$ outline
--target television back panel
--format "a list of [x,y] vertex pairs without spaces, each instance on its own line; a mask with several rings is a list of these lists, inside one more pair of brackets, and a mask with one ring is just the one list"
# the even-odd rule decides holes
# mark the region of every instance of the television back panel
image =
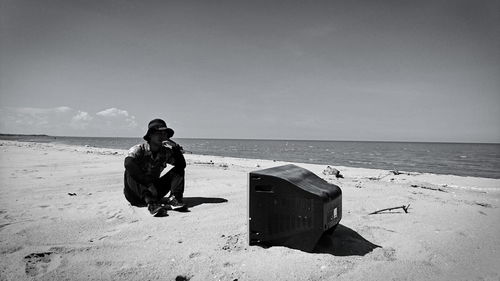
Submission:
[[279,245],[306,251],[312,251],[318,240],[325,231],[337,225],[341,218],[342,213],[341,190],[338,186],[328,183],[313,173],[303,168],[293,165],[286,165],[257,171],[249,172],[249,182],[248,186],[249,194],[249,245],[264,245],[268,246]]

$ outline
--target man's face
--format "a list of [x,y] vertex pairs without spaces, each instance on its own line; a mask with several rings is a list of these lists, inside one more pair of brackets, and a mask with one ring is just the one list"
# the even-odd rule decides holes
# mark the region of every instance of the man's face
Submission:
[[152,135],[151,133],[150,143],[152,143],[158,145],[159,145],[164,141],[168,139],[166,130],[161,130],[163,131],[155,131]]

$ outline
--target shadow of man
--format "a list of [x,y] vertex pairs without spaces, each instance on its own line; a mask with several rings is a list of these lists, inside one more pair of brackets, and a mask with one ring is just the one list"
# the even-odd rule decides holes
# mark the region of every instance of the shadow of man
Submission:
[[332,234],[324,233],[318,242],[315,248],[314,253],[326,253],[331,254],[337,256],[353,256],[351,255],[363,256],[371,252],[376,248],[381,247],[381,246],[372,243],[364,238],[359,234],[355,231],[343,225],[339,224],[336,229]]
[[184,197],[182,201],[186,204],[187,208],[191,208],[202,204],[216,204],[228,202],[228,200],[223,198],[219,198],[201,197]]

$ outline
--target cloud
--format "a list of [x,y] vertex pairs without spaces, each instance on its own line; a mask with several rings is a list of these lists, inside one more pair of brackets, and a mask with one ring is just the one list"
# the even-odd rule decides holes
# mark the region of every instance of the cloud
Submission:
[[129,115],[127,111],[126,110],[122,110],[115,108],[110,108],[96,113],[96,115],[107,117],[120,117],[120,116],[124,117],[128,117]]
[[86,112],[82,111],[78,111],[77,114],[72,117],[71,122],[70,124],[72,128],[82,130],[87,128],[94,118],[91,116]]
[[117,109],[113,107],[114,108],[109,108],[102,111],[96,113],[96,115],[108,125],[108,127],[115,128],[130,128],[132,129],[137,127],[137,123],[135,120],[135,116],[130,115],[126,110]]
[[127,136],[136,135],[137,123],[134,116],[125,110],[116,108],[109,108],[90,115],[89,112],[65,106],[50,108],[18,107],[8,107],[0,108],[0,133],[33,134],[66,135],[91,136]]
[[73,120],[76,121],[91,121],[93,118],[86,112],[82,111],[78,111],[78,112],[74,117],[73,115]]
[[69,107],[65,106],[60,106],[62,107],[57,107],[54,109],[55,111],[63,113],[72,111],[73,110]]
[[45,131],[54,131],[52,127],[56,124],[63,124],[70,120],[72,110],[68,107],[46,108],[21,107],[19,108],[5,108],[0,111],[0,115],[1,119],[0,128],[2,132],[27,133],[29,132],[34,133],[42,133]]

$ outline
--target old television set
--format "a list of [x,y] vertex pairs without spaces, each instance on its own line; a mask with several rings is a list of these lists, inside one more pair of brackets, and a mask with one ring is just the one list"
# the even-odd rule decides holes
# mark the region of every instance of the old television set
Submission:
[[325,233],[333,231],[340,221],[342,214],[342,196],[341,189],[337,186],[327,182],[308,170],[291,164],[282,166],[250,172],[248,187],[248,228],[250,245],[273,246],[283,246],[308,252],[312,252],[320,237]]

